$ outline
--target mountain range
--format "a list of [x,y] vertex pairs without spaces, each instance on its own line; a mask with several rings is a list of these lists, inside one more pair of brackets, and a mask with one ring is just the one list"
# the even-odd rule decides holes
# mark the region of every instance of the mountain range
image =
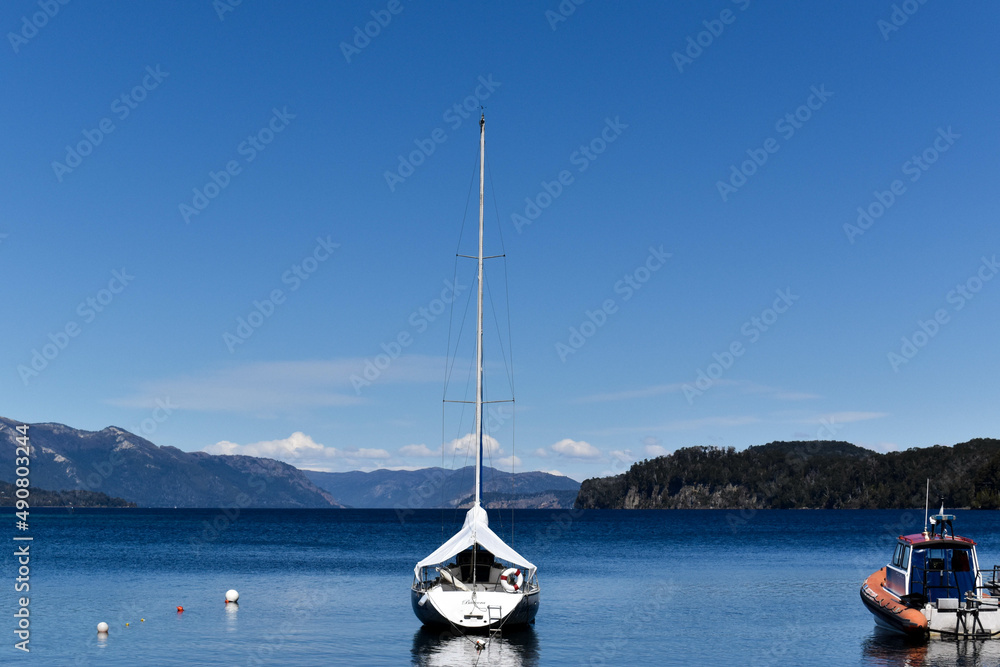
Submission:
[[[297,507],[301,508],[342,507],[329,493],[315,486],[300,470],[283,462],[255,457],[210,455],[204,452],[185,452],[172,446],[160,446],[118,427],[111,426],[99,431],[85,431],[54,423],[29,424],[28,439],[31,449],[29,478],[31,486],[45,489],[97,491],[124,499],[143,507]],[[14,482],[18,423],[0,416],[0,481]]]
[[[412,471],[390,470],[337,473],[306,471],[273,459],[239,455],[214,455],[203,452],[186,452],[171,446],[160,446],[114,425],[94,432],[53,423],[28,424],[30,484],[36,490],[98,492],[143,507],[340,508],[404,508],[457,507],[468,501],[474,487],[472,466],[456,470],[433,468]],[[484,468],[484,500],[488,506],[530,508],[571,508],[581,484],[568,478],[541,472],[511,473]],[[15,482],[19,422],[0,416],[0,482]],[[87,498],[89,502],[101,504],[94,496],[69,493],[61,496],[66,503]]]
[[[438,467],[415,470],[378,470],[370,472],[333,472],[303,471],[308,479],[333,495],[344,505],[359,508],[399,508],[414,509],[448,507],[460,507],[470,503],[474,489],[474,466],[451,470]],[[483,502],[488,507],[571,508],[581,484],[567,477],[543,472],[509,473],[489,467],[483,467]]]

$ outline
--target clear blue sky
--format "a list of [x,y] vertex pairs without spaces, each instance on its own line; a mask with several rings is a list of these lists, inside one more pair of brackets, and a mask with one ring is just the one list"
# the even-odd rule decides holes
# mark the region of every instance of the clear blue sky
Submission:
[[[440,426],[448,315],[427,318],[451,277],[479,139],[475,117],[455,105],[486,105],[491,246],[498,251],[498,224],[506,249],[517,413],[515,450],[509,420],[496,428],[493,461],[584,477],[619,471],[630,462],[691,445],[748,446],[775,440],[837,438],[881,451],[1000,436],[997,334],[1000,323],[998,164],[996,4],[903,2],[785,3],[777,7],[753,0],[619,5],[589,0],[563,18],[556,0],[531,3],[269,3],[247,0],[225,12],[210,1],[58,5],[15,0],[0,9],[3,137],[0,258],[4,309],[0,414],[28,422],[52,421],[95,430],[114,424],[180,449],[258,453],[328,470],[441,464],[461,464],[461,428]],[[369,386],[351,382],[400,334],[408,343]],[[493,346],[490,388],[506,386]],[[238,317],[260,325],[239,333]]]

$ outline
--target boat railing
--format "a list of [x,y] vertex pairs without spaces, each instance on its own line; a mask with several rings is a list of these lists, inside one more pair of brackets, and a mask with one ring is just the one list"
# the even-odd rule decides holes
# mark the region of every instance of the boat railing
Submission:
[[979,580],[983,583],[978,588],[987,593],[992,597],[996,597],[1000,596],[1000,565],[995,565],[990,569],[982,569],[978,570]]
[[[438,585],[447,585],[440,575],[435,576],[435,568],[426,567],[421,569],[420,577],[414,576],[411,587],[418,591],[426,591]],[[475,589],[479,591],[503,591],[499,573],[510,566],[504,564],[494,563],[491,574],[487,579],[476,582]],[[530,576],[526,577],[523,583],[523,589],[526,593],[537,592],[540,588],[537,578],[537,572],[533,572]],[[449,570],[456,579],[469,587],[473,586],[471,578],[464,580],[456,570],[460,567],[453,562],[441,567]],[[452,589],[455,585],[448,585],[448,590]]]

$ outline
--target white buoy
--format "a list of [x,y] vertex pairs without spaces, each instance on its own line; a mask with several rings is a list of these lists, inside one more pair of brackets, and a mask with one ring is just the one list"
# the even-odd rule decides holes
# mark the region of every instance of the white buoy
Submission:
[[226,603],[236,603],[239,598],[239,593],[235,589],[231,589],[226,592]]
[[108,624],[105,622],[101,622],[97,625],[97,629],[99,633],[107,633],[109,628]]

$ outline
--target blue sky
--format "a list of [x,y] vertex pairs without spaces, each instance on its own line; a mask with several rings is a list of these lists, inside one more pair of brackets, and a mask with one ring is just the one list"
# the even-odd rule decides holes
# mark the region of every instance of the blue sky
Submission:
[[[180,449],[270,455],[303,467],[337,470],[464,464],[466,427],[440,410],[449,328],[444,302],[457,290],[458,318],[472,289],[470,267],[453,256],[472,239],[473,208],[458,244],[479,141],[474,106],[487,106],[487,252],[505,251],[517,413],[494,418],[491,462],[585,477],[621,471],[631,462],[692,445],[749,446],[774,440],[836,438],[883,451],[998,436],[999,226],[996,25],[1000,8],[990,3],[903,2],[759,3],[754,0],[672,3],[547,2],[495,4],[210,2],[87,4],[14,1],[0,9],[3,142],[0,242],[5,325],[0,330],[0,414],[28,422],[52,421],[95,430],[114,424]],[[488,336],[490,398],[510,393],[497,347]],[[503,264],[489,264],[501,324],[506,328]]]

